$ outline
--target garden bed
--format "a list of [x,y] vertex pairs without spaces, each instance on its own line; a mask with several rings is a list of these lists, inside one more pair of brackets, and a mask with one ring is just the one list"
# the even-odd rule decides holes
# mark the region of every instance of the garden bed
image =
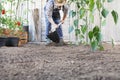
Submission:
[[71,46],[69,45],[60,47],[50,46],[46,46],[43,44],[27,44],[21,47],[1,47],[0,50],[0,80],[120,80],[120,47],[119,45],[112,48],[111,45],[107,44],[104,44],[105,48],[105,51],[100,51],[92,52],[88,46],[82,46],[84,45],[78,46]]

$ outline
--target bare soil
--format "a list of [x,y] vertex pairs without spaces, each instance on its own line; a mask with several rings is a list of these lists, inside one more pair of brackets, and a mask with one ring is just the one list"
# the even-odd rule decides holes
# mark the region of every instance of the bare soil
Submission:
[[120,80],[120,46],[118,45],[113,48],[109,44],[105,44],[105,50],[103,51],[94,51],[96,52],[91,51],[90,47],[81,45],[79,46],[70,45],[58,47],[54,46],[46,46],[43,44],[27,44],[21,47],[1,47],[0,50],[0,80]]

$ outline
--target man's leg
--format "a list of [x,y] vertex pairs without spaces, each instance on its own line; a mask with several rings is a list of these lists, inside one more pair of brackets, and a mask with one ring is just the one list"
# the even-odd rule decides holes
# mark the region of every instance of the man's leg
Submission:
[[51,41],[47,36],[49,33],[51,29],[51,24],[48,20],[46,16],[45,18],[46,28],[45,32],[46,44],[46,45],[50,43]]
[[47,36],[49,33],[51,29],[51,24],[47,19],[46,22],[46,44],[49,44],[51,41]]

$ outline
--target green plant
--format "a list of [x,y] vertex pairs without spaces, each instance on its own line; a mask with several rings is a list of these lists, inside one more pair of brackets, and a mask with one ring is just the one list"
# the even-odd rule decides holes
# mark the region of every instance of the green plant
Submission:
[[5,29],[9,29],[10,31],[9,37],[10,36],[18,36],[14,34],[16,31],[22,31],[22,27],[21,23],[17,20],[12,19],[8,16],[4,17],[1,17],[0,20],[1,24],[1,28]]
[[89,31],[88,35],[90,40],[90,44],[92,48],[93,51],[98,50],[96,49],[104,50],[103,46],[101,45],[102,35],[99,27],[97,26],[96,26],[92,29],[94,30]]
[[[113,1],[114,0],[69,0],[69,4],[74,4],[76,8],[75,10],[71,10],[70,12],[70,16],[73,18],[71,19],[75,18],[73,22],[73,26],[72,26],[75,31],[75,35],[77,38],[75,39],[80,39],[85,40],[85,36],[86,38],[86,43],[89,43],[90,44],[93,51],[98,49],[102,50],[104,49],[102,43],[101,44],[102,38],[101,27],[104,26],[105,26],[106,22],[106,18],[107,16],[110,12],[106,9],[104,5],[107,3],[109,3]],[[112,10],[111,13],[113,17],[115,24],[117,24],[118,18],[118,13],[114,10]],[[99,16],[99,21],[100,21],[99,23],[101,24],[97,25],[94,25],[94,16],[95,18],[94,14],[97,10],[98,14],[96,15]],[[83,26],[85,27],[80,27],[79,25],[80,23]],[[72,29],[71,31],[73,31]],[[82,34],[82,38],[81,36]]]
[[74,28],[75,32],[76,40],[78,41],[79,39],[80,43],[86,43],[85,37],[86,39],[86,33],[88,33],[87,29],[88,30],[89,23],[88,22],[88,8],[87,4],[88,6],[88,1],[86,0],[69,0],[69,4],[74,4],[76,8],[76,9],[70,11],[70,15],[72,18],[73,20],[74,18],[73,25],[70,27],[69,28],[73,27],[71,31],[72,32]]
[[[27,20],[22,17],[22,16],[18,14],[19,11],[18,10],[21,4],[25,2],[25,1],[29,1],[27,0],[16,0],[18,1],[14,0],[5,0],[1,2],[0,3],[0,27],[5,29],[9,29],[10,31],[9,37],[10,36],[18,36],[20,35],[16,33],[19,31],[23,31],[23,24],[28,22],[27,21]],[[10,8],[7,10],[5,6],[5,5],[9,4],[10,4]],[[2,33],[3,32],[5,32],[1,30],[2,32],[1,31],[1,35]],[[4,7],[3,5],[4,3]]]

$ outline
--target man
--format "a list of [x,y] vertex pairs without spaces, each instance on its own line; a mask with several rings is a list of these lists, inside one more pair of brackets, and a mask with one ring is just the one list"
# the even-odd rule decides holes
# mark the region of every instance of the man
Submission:
[[[46,36],[47,42],[46,40],[47,44],[46,42],[47,45],[50,44],[51,41],[50,40],[47,36],[51,30],[52,27],[56,28],[58,35],[60,39],[60,42],[57,44],[63,45],[64,44],[63,37],[62,26],[61,25],[59,26],[57,25],[61,22],[62,23],[64,23],[64,21],[67,15],[68,11],[67,5],[66,7],[65,3],[68,1],[64,0],[47,0],[44,10],[45,14],[46,29]],[[63,13],[63,17],[61,18],[59,10],[60,11],[61,10],[62,8]]]

